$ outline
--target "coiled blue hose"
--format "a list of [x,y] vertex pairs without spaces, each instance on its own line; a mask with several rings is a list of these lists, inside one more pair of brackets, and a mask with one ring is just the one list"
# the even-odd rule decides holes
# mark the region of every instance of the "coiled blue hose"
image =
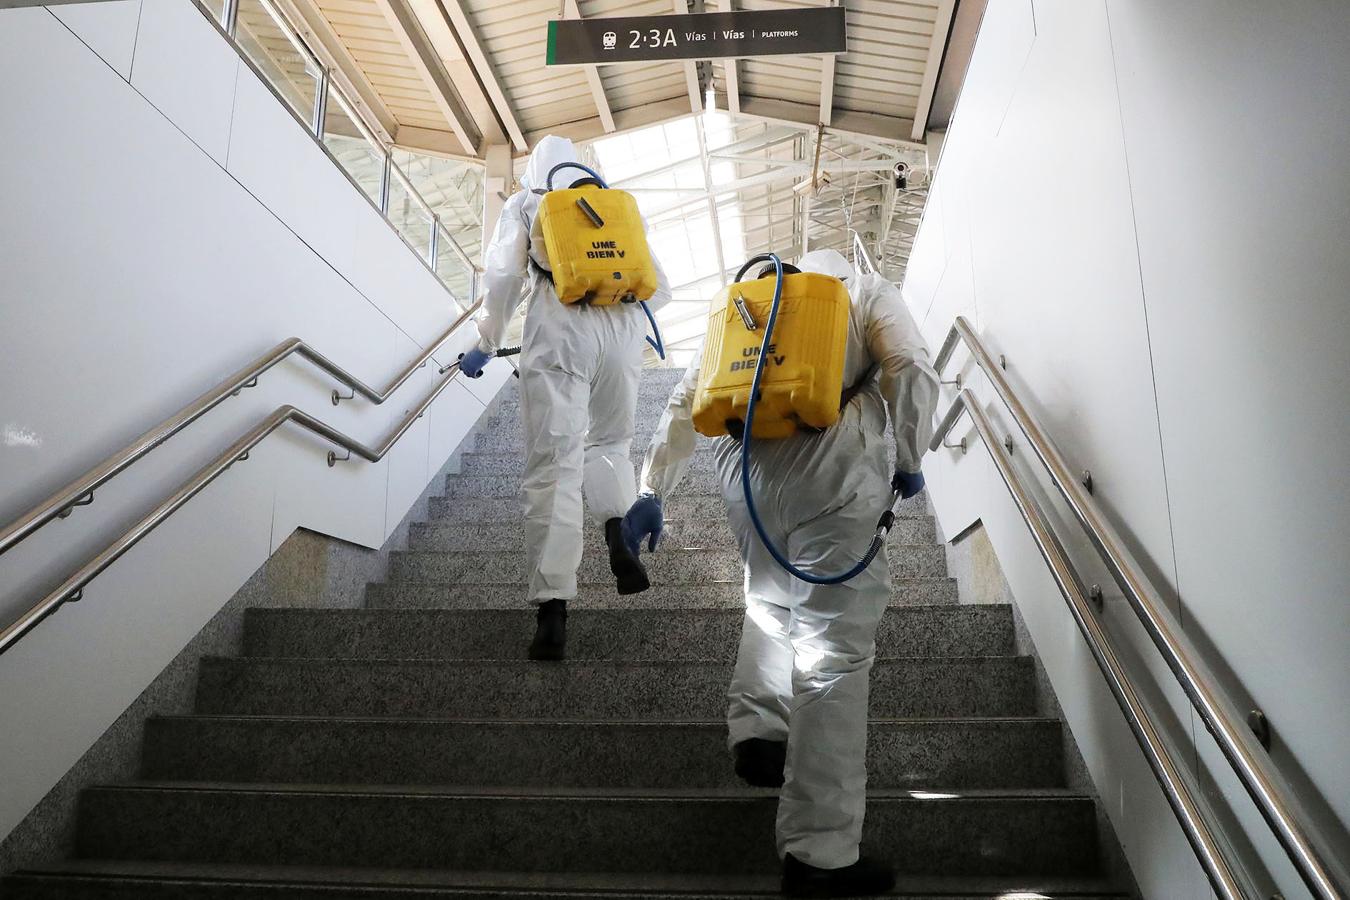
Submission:
[[817,576],[799,569],[773,544],[760,518],[754,501],[750,478],[750,462],[754,415],[759,396],[761,380],[779,310],[784,280],[783,263],[775,253],[758,254],[746,262],[737,275],[736,282],[740,281],[748,269],[757,262],[771,261],[775,268],[775,288],[752,382],[741,439],[741,481],[748,514],[760,540],[768,552],[781,567],[799,580],[818,585],[832,585],[847,582],[863,572],[872,562],[882,549],[895,517],[892,509],[888,509],[878,521],[876,533],[866,553],[858,563],[842,574],[831,576]]
[[[546,190],[553,190],[552,184],[555,173],[564,168],[575,168],[585,172],[598,182],[603,189],[608,189],[608,184],[595,170],[579,162],[565,161],[554,166],[550,169],[546,177]],[[646,301],[638,300],[651,325],[654,336],[645,336],[646,341],[655,351],[660,359],[664,361],[665,355],[663,341],[655,318]]]

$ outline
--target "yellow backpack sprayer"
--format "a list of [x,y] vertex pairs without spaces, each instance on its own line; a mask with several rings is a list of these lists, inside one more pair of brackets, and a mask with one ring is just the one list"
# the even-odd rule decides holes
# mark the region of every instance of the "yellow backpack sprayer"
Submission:
[[[839,418],[849,320],[850,297],[842,281],[829,275],[813,273],[786,274],[781,283],[765,278],[737,282],[723,289],[711,304],[703,360],[692,418],[697,431],[706,436],[741,435],[751,399],[751,385],[761,358],[765,364],[756,404],[753,438],[785,438],[804,428],[827,428]],[[758,323],[769,320],[782,325],[772,341],[765,342]]]
[[[873,370],[848,391],[842,388],[851,299],[841,280],[819,273],[785,273],[781,258],[772,253],[754,256],[738,271],[736,282],[721,292],[711,307],[703,360],[693,406],[694,428],[706,436],[732,435],[741,441],[741,484],[749,516],[759,538],[775,561],[793,576],[810,584],[843,584],[865,570],[878,555],[895,520],[894,507],[900,492],[878,521],[874,538],[862,559],[848,571],[836,576],[817,576],[797,568],[770,540],[755,506],[749,473],[752,441],[788,437],[803,429],[816,430],[835,425],[842,409],[871,378]],[[772,263],[774,279],[741,280],[758,261]],[[784,336],[774,337],[780,314],[792,330]]]
[[[643,308],[656,337],[646,339],[661,359],[665,358],[661,336],[654,317],[646,302],[657,290],[658,280],[643,221],[632,194],[610,188],[596,172],[581,163],[568,161],[554,166],[547,175],[545,193],[541,196],[536,222],[541,231],[555,291],[562,304],[586,303],[598,306],[637,301]],[[553,176],[563,168],[576,168],[587,174],[564,189],[553,189]]]

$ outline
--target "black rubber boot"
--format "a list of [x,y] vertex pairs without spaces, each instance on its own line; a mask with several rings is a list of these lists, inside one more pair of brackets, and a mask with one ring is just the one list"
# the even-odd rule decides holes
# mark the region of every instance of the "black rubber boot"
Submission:
[[621,595],[629,595],[643,592],[649,588],[650,584],[645,568],[637,556],[629,550],[622,538],[621,529],[622,519],[617,517],[608,520],[604,527],[605,538],[609,551],[611,571],[616,578],[617,592]]
[[802,897],[848,897],[881,895],[888,893],[894,888],[896,881],[894,870],[889,864],[863,857],[852,865],[836,869],[822,869],[801,862],[789,853],[784,859],[781,890],[784,895]]
[[736,743],[733,749],[735,761],[735,774],[748,784],[755,787],[778,788],[784,784],[784,776],[786,753],[786,742],[757,738],[752,738]]
[[537,615],[537,629],[529,648],[529,658],[538,661],[560,661],[565,659],[566,625],[567,613],[565,599],[550,599],[539,604]]

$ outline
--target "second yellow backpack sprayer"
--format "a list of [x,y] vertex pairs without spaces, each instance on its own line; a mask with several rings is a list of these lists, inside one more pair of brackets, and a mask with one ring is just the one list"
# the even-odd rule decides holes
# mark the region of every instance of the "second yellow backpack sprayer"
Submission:
[[[841,280],[812,272],[785,275],[783,261],[774,253],[753,256],[739,271],[735,281],[713,303],[693,414],[695,429],[707,436],[732,434],[741,440],[741,485],[749,517],[764,547],[781,567],[803,582],[824,585],[844,583],[864,571],[881,551],[895,519],[896,490],[891,507],[880,516],[871,545],[858,563],[844,573],[831,576],[814,575],[797,568],[771,541],[758,514],[750,481],[750,450],[754,439],[784,438],[804,429],[821,429],[836,423],[842,408],[871,377],[871,372],[854,388],[843,390],[843,374],[849,317],[849,295]],[[764,279],[741,281],[750,267],[759,262],[771,262],[775,273],[771,295]],[[781,307],[794,332],[774,340]],[[767,315],[761,339],[755,340],[761,316]],[[756,419],[761,403],[768,411],[762,424]]]

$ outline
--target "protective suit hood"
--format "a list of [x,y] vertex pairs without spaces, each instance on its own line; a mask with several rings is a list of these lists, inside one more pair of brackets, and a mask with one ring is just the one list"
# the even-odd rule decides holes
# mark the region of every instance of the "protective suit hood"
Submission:
[[[564,162],[580,162],[573,143],[569,139],[553,135],[548,135],[541,139],[531,153],[521,180],[522,187],[526,190],[546,190],[548,174],[553,167]],[[582,177],[584,173],[578,170],[565,170],[557,174],[561,185],[566,186],[578,177]]]
[[799,260],[796,266],[804,272],[811,272],[830,275],[846,282],[855,274],[853,269],[844,256],[834,249],[826,249],[807,252]]

